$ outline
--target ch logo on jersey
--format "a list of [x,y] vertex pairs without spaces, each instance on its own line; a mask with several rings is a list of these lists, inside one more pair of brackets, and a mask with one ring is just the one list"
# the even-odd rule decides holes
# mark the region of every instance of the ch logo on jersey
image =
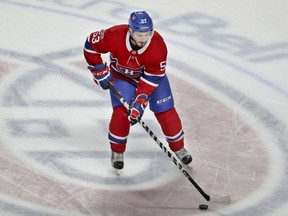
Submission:
[[132,70],[127,69],[123,68],[122,70],[123,70],[125,74],[129,76],[133,76],[134,75],[134,71]]
[[121,73],[121,74],[125,76],[133,79],[137,78],[141,76],[143,71],[143,67],[133,68],[132,68],[118,64],[117,66],[116,66],[118,70],[117,71]]
[[139,66],[133,67],[132,65],[130,66],[124,66],[120,64],[119,65],[118,59],[111,56],[110,55],[111,66],[115,71],[125,76],[126,77],[133,79],[139,78],[142,74],[144,69],[144,66]]

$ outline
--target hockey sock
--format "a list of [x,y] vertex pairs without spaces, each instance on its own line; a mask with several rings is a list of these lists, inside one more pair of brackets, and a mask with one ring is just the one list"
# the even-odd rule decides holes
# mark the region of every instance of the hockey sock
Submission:
[[123,106],[118,106],[113,109],[113,111],[109,126],[109,132],[108,136],[109,136],[111,150],[118,153],[122,153],[124,152],[126,148],[127,138],[129,133],[130,127],[130,123],[128,119],[128,114],[126,113],[127,109]]
[[181,121],[177,112],[175,108],[173,108],[169,110],[168,111],[155,113],[155,117],[156,117],[160,125],[168,143],[171,150],[175,152],[184,147],[184,133],[182,127]]

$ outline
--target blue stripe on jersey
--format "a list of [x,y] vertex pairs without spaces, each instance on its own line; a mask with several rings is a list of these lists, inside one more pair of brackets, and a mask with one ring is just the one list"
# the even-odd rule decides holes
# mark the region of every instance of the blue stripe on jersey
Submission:
[[127,137],[121,137],[114,135],[110,132],[109,131],[108,136],[109,140],[113,143],[118,144],[125,144],[127,141]]
[[148,74],[144,72],[144,74],[142,76],[143,79],[147,80],[147,81],[152,83],[156,86],[158,86],[160,83],[165,74],[161,75],[155,75],[149,74],[148,76]]
[[88,38],[87,37],[85,44],[85,49],[89,50],[94,51],[89,41],[88,42]]

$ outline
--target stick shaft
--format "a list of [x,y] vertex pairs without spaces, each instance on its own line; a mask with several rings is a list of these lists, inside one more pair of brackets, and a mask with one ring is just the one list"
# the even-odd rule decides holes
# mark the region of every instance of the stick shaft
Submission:
[[145,124],[141,119],[139,122],[145,130],[149,135],[149,136],[153,138],[153,139],[163,151],[173,162],[179,169],[184,175],[194,186],[207,201],[211,200],[210,199],[210,196],[204,192],[204,191],[189,174],[184,168],[181,163],[178,162],[178,161],[173,155],[166,147],[158,138],[150,129],[149,127],[145,125]]
[[[184,168],[181,163],[178,162],[177,157],[176,159],[173,155],[166,147],[158,138],[148,126],[141,120],[139,120],[139,122],[141,125],[149,135],[158,145],[163,151],[173,162],[179,169],[183,174],[193,185],[204,198],[208,201],[212,200],[215,202],[230,202],[230,198],[229,196],[221,198],[213,198],[211,199],[209,195],[206,193],[204,191],[196,182]],[[111,83],[109,83],[109,87],[110,89],[113,93],[125,107],[128,111],[130,108],[130,106],[121,95],[114,87]]]

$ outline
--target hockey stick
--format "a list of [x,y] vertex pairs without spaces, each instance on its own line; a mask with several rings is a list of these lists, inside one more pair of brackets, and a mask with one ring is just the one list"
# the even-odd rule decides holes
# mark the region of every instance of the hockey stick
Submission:
[[[230,196],[216,197],[212,197],[206,193],[204,191],[189,174],[184,168],[173,155],[158,138],[142,120],[140,118],[139,122],[141,125],[149,135],[159,146],[164,152],[173,162],[179,169],[184,175],[193,185],[199,192],[207,201],[221,203],[225,203],[230,204],[231,200]],[[114,87],[109,81],[109,87],[110,89],[113,93],[119,100],[124,106],[127,110],[130,110],[130,106],[121,95]]]

